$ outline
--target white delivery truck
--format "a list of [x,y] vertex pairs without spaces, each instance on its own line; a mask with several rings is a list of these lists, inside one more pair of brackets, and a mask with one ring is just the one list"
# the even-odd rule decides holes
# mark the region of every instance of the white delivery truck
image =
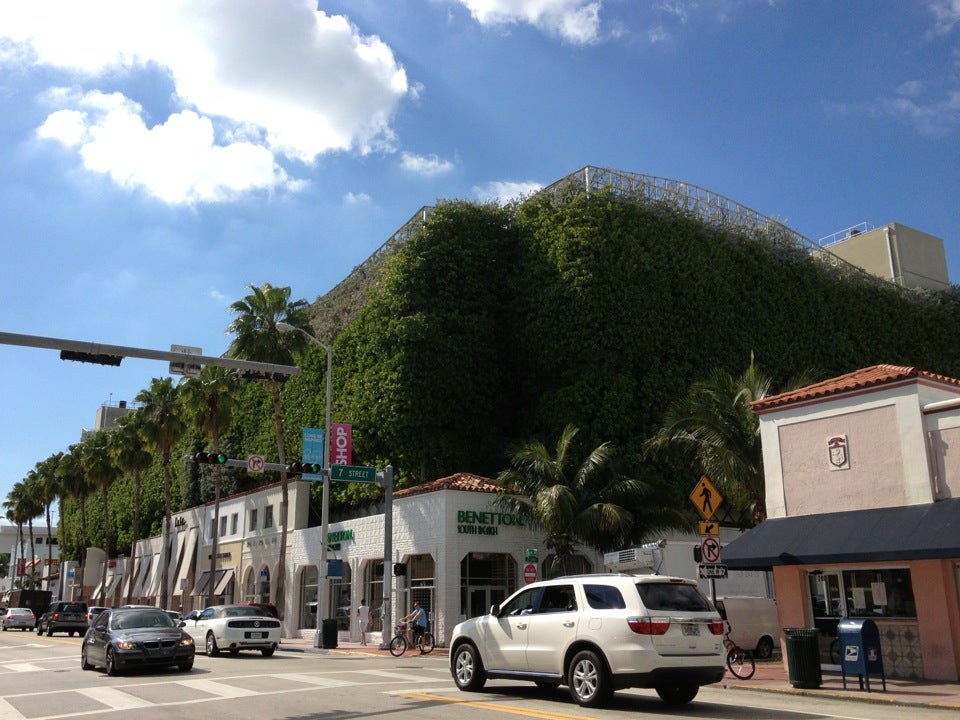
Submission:
[[781,632],[775,600],[764,597],[742,596],[726,596],[716,598],[717,608],[723,618],[729,623],[731,640],[741,648],[752,651],[754,657],[764,659],[771,657],[774,648],[779,648]]

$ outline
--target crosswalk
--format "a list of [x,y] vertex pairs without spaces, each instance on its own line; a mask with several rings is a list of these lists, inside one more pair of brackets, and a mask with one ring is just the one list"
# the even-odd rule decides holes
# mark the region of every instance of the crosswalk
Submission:
[[[129,683],[117,686],[97,682],[85,687],[45,691],[43,706],[50,712],[38,711],[37,693],[8,693],[0,697],[0,720],[66,720],[77,717],[157,708],[194,705],[210,702],[285,694],[335,690],[351,687],[380,686],[380,690],[388,692],[388,687],[430,683],[449,683],[449,672],[444,665],[431,668],[418,669],[417,674],[396,670],[373,668],[310,672],[222,676],[212,679],[191,677],[189,673],[168,679],[137,682],[135,676],[126,679]],[[0,660],[0,672],[24,672],[29,663],[4,663]]]

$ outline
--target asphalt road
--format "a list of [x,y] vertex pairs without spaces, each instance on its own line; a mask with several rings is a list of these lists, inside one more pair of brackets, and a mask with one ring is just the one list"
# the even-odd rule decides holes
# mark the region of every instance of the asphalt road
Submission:
[[[902,706],[713,687],[703,689],[691,706],[670,709],[650,690],[619,691],[610,706],[601,710],[581,708],[572,702],[565,688],[545,691],[523,683],[490,682],[481,693],[460,693],[451,681],[445,655],[394,657],[355,653],[330,654],[279,652],[269,659],[255,653],[210,658],[198,655],[193,671],[157,670],[114,677],[80,669],[80,637],[39,637],[32,633],[9,632],[0,634],[0,720],[46,720],[84,718],[88,720],[164,720],[202,717],[206,720],[308,720],[370,718],[434,720],[488,720],[494,718],[538,718],[542,720],[605,720],[633,718],[640,712],[648,720],[677,717],[716,720],[804,720],[811,718],[898,720],[908,711]],[[909,707],[910,720],[956,720],[956,710]]]

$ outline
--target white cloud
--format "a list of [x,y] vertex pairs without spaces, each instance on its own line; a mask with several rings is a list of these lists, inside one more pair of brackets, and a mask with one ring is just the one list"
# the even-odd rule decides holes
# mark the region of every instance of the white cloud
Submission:
[[920,98],[903,95],[892,99],[881,104],[888,112],[896,117],[903,118],[916,127],[918,131],[926,135],[937,137],[953,130],[960,126],[960,90],[950,90],[943,99],[934,101],[925,101]]
[[[71,73],[85,88],[98,87],[83,93],[59,93],[62,103],[40,132],[78,150],[87,168],[105,173],[127,187],[139,187],[171,203],[216,201],[248,189],[292,187],[275,160],[283,157],[309,163],[325,152],[392,149],[394,134],[390,124],[398,104],[411,93],[406,74],[387,45],[376,36],[363,36],[346,18],[317,11],[311,0],[210,0],[201,3],[194,0],[92,0],[83,4],[58,0],[35,0],[0,4],[0,64],[52,68]],[[134,78],[147,67],[168,73],[176,92],[171,116],[148,129],[140,97],[116,97],[111,108],[96,106],[109,96],[106,84],[125,74]],[[189,149],[165,156],[183,140],[190,142]],[[132,141],[148,143],[137,152]]]
[[425,156],[404,152],[401,157],[401,167],[405,170],[423,176],[431,177],[447,173],[454,169],[455,165],[452,161],[444,160],[433,154]]
[[928,3],[928,8],[934,16],[935,24],[930,33],[935,36],[949,34],[960,21],[960,0],[930,0]]
[[512,181],[492,181],[480,186],[475,186],[472,190],[476,198],[482,202],[489,202],[496,201],[503,204],[513,200],[524,198],[542,189],[542,184],[531,181],[518,182]]
[[373,202],[371,196],[365,193],[359,193],[347,192],[343,198],[344,204],[353,206],[360,205],[369,205]]
[[600,24],[599,15],[602,3],[598,0],[457,0],[470,11],[472,16],[482,25],[496,25],[520,23],[527,23],[549,34],[558,36],[569,42],[576,44],[590,44],[598,41]]

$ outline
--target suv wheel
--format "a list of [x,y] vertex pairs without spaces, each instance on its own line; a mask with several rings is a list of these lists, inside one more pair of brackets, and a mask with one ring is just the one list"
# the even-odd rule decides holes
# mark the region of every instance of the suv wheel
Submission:
[[573,659],[568,672],[568,684],[571,695],[578,704],[585,707],[599,707],[606,703],[612,694],[612,683],[603,663],[595,652],[586,650],[578,653]]
[[48,625],[46,629],[46,634],[48,637],[52,637],[54,633],[54,629],[53,626]]
[[667,705],[682,705],[690,702],[697,696],[699,689],[699,685],[692,683],[686,684],[656,686],[656,692]]
[[486,680],[482,662],[475,647],[467,642],[456,648],[452,667],[454,680],[459,689],[465,691],[478,691],[482,689]]
[[38,623],[36,627],[36,633],[38,636],[43,634],[43,625]]

